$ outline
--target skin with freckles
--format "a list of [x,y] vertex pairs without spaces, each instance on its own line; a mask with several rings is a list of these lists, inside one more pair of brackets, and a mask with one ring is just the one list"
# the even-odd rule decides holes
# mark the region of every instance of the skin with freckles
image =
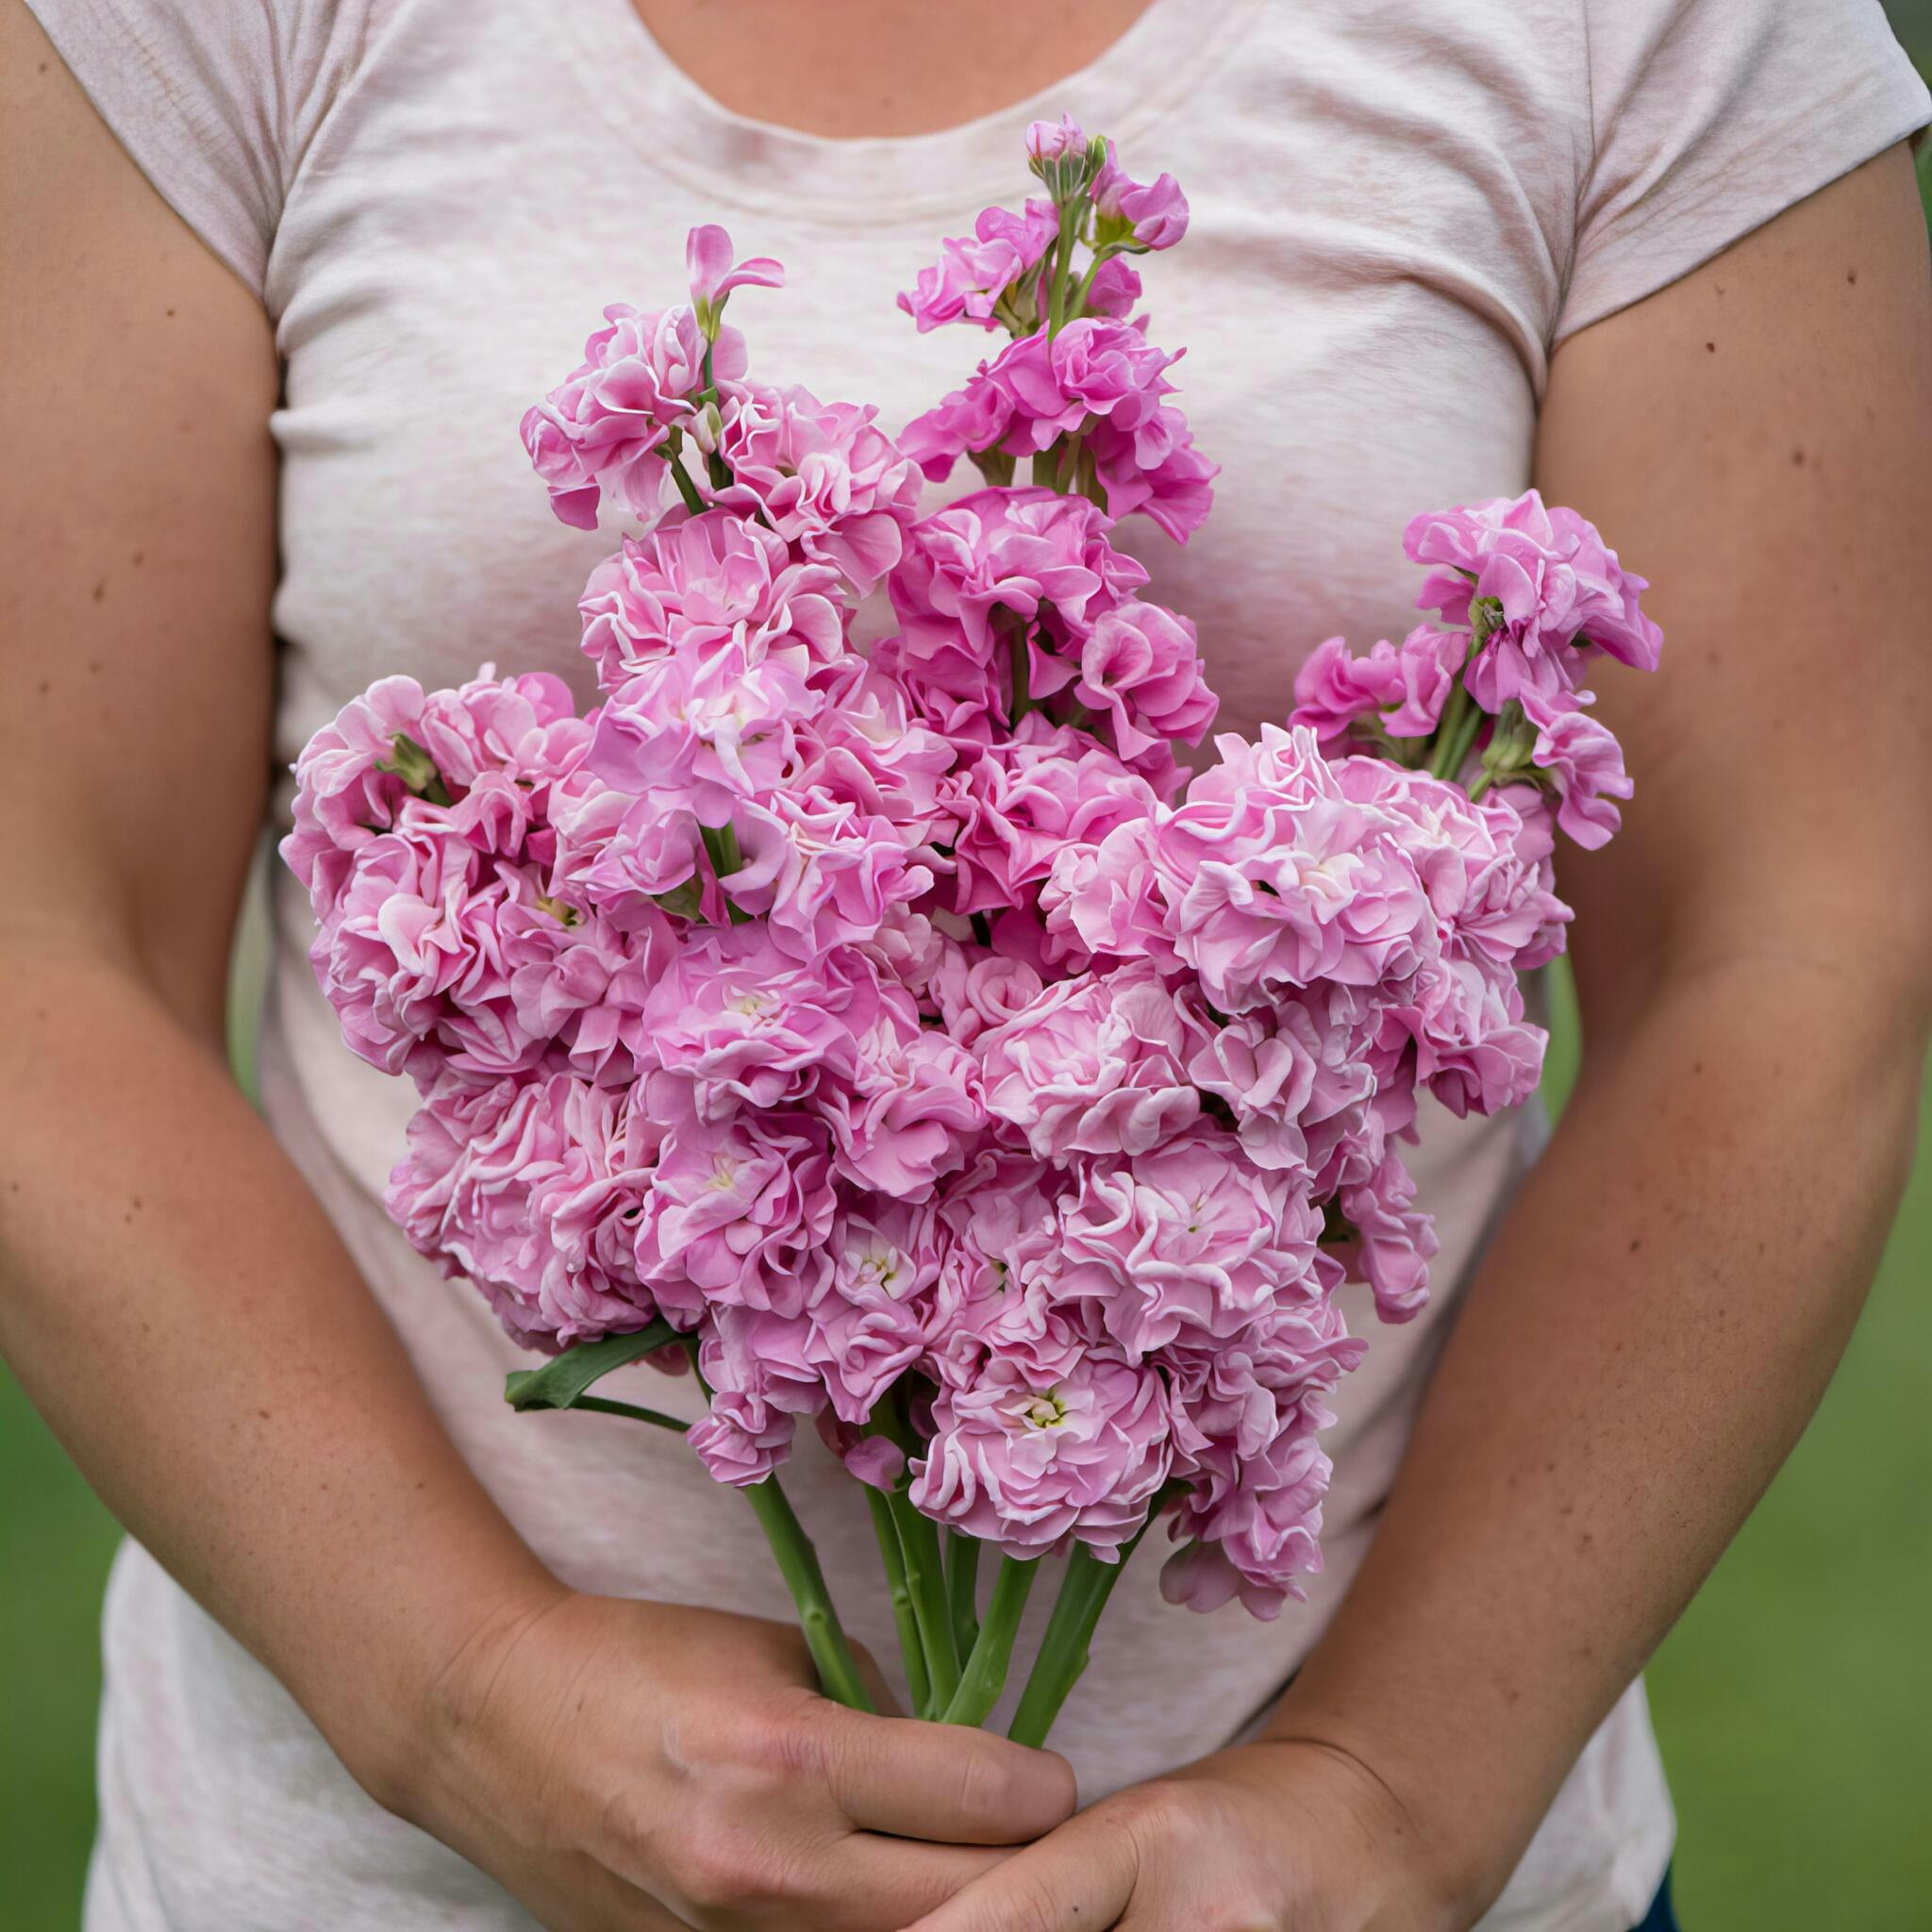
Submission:
[[[220,1063],[225,958],[240,884],[265,807],[272,676],[275,344],[260,308],[165,208],[95,118],[17,0],[0,4],[0,398],[14,451],[59,451],[58,487],[35,460],[0,464],[0,716],[9,720],[10,824],[0,873],[0,1342],[34,1399],[120,1518],[291,1690],[367,1790],[493,1873],[554,1932],[669,1927],[945,1932],[1225,1932],[1467,1926],[1496,1893],[1579,1747],[1682,1606],[1807,1419],[1857,1309],[1907,1161],[1932,958],[1932,776],[1917,639],[1932,591],[1932,403],[1924,239],[1903,155],[1885,155],[1656,297],[1570,340],[1557,354],[1536,465],[1543,492],[1594,519],[1646,575],[1670,642],[1661,677],[1600,680],[1641,791],[1610,849],[1564,858],[1591,1051],[1566,1122],[1474,1283],[1368,1565],[1262,1740],[1079,1811],[1064,1761],[974,1734],[836,1710],[815,1696],[796,1637],[751,1619],[572,1594],[523,1547],[452,1450],[335,1234]],[[830,136],[916,132],[1029,95],[1094,58],[1142,11],[1141,0],[955,0],[946,8],[784,0],[638,0],[665,51],[729,108]],[[165,824],[127,805],[150,793],[175,802]]]

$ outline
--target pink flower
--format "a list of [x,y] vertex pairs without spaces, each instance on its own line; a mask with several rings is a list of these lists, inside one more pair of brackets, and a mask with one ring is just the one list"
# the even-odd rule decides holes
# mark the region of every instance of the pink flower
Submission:
[[1202,674],[1193,625],[1161,607],[1130,600],[1102,614],[1080,648],[1081,675],[1074,693],[1082,704],[1110,718],[1115,748],[1128,759],[1170,739],[1196,745],[1213,721],[1218,702]]
[[1088,145],[1087,139],[1079,125],[1064,112],[1058,123],[1037,120],[1030,124],[1025,138],[1026,154],[1037,174],[1042,166],[1068,158],[1084,156]]
[[638,1276],[631,1254],[631,1232],[650,1180],[653,1140],[632,1114],[625,1095],[559,1075],[530,1085],[507,1079],[482,1089],[456,1081],[439,1085],[410,1123],[408,1156],[391,1175],[385,1204],[414,1246],[450,1274],[465,1274],[485,1293],[510,1335],[527,1344],[554,1349],[644,1327],[659,1311]]
[[600,499],[608,489],[623,508],[650,523],[663,508],[667,440],[673,431],[689,426],[706,384],[707,353],[713,379],[721,385],[740,381],[747,368],[743,338],[728,326],[708,339],[692,310],[683,307],[646,313],[618,303],[605,309],[608,325],[587,339],[584,362],[564,382],[524,414],[521,428],[525,447],[558,519],[578,528],[595,528]]
[[896,827],[885,819],[870,816],[815,788],[791,787],[740,808],[735,823],[744,864],[721,883],[741,910],[770,921],[776,942],[808,959],[825,947],[873,939],[893,908],[915,901],[932,887],[932,873],[913,860]]
[[965,495],[912,527],[904,559],[889,582],[905,638],[888,661],[936,720],[986,714],[1004,626],[1028,628],[1035,696],[1072,680],[1073,669],[1050,663],[1048,656],[1084,638],[1102,615],[1147,581],[1144,568],[1108,542],[1108,521],[1091,503],[1042,489],[990,490]]
[[1021,216],[1000,208],[987,208],[975,218],[974,237],[944,240],[939,263],[921,272],[913,291],[899,293],[898,306],[912,317],[921,332],[962,319],[991,328],[998,325],[997,308],[1003,297],[1039,263],[1058,233],[1058,213],[1051,202],[1033,197]]
[[1245,1326],[1280,1297],[1312,1299],[1321,1291],[1312,1267],[1322,1225],[1300,1174],[1255,1167],[1232,1135],[1203,1122],[1146,1153],[1083,1164],[1060,1221],[1067,1265],[1058,1291],[1060,1298],[1091,1298],[1108,1331],[1135,1359],[1180,1339],[1226,1338]]
[[1072,1536],[1108,1556],[1140,1528],[1170,1466],[1165,1388],[1155,1372],[1089,1354],[1048,1386],[1036,1386],[1021,1364],[991,1357],[968,1387],[943,1387],[934,1405],[934,1434],[923,1459],[915,1459],[910,1499],[925,1514],[1022,1557],[1040,1555]]
[[932,1208],[880,1199],[841,1215],[831,1238],[831,1270],[808,1312],[812,1329],[808,1354],[821,1369],[834,1413],[845,1424],[863,1424],[881,1396],[923,1355],[940,1266],[940,1236]]
[[1378,1315],[1386,1322],[1400,1323],[1417,1314],[1427,1300],[1427,1262],[1439,1248],[1430,1215],[1413,1208],[1415,1183],[1393,1151],[1386,1153],[1374,1174],[1361,1183],[1342,1187],[1337,1200],[1341,1212],[1354,1231],[1356,1265],[1374,1291]]
[[724,1123],[688,1121],[676,1126],[659,1154],[638,1229],[638,1269],[666,1310],[694,1319],[703,1306],[740,1307],[794,1315],[801,1310],[824,1265],[824,1248],[834,1212],[829,1154],[823,1129],[800,1115],[738,1115]]
[[1029,715],[1013,740],[990,746],[959,774],[956,798],[960,823],[953,856],[956,871],[954,910],[963,913],[1025,907],[1069,846],[1096,843],[1117,825],[1148,818],[1158,803],[1151,785],[1091,738],[1071,726],[1051,726],[1037,713]]
[[824,404],[800,386],[776,391],[752,385],[724,422],[717,448],[734,481],[715,492],[715,502],[747,516],[758,516],[809,561],[837,571],[857,596],[865,596],[898,561],[921,489],[920,473],[874,424],[875,408],[838,402]]
[[1163,816],[1156,834],[1157,859],[1172,915],[1176,950],[1198,973],[1210,1003],[1224,1012],[1240,1012],[1322,978],[1362,987],[1414,971],[1434,941],[1433,922],[1414,864],[1394,836],[1391,814],[1349,801],[1309,732],[1264,725],[1258,745],[1224,736],[1222,764],[1195,777],[1183,805]]
[[1142,293],[1141,278],[1132,264],[1124,256],[1116,255],[1108,257],[1099,264],[1088,288],[1082,311],[1090,315],[1117,319],[1126,318]]
[[[1620,744],[1608,728],[1576,704],[1526,690],[1520,695],[1525,717],[1537,733],[1531,759],[1557,797],[1557,825],[1581,847],[1593,850],[1607,842],[1622,824],[1617,801],[1631,797],[1635,786],[1624,771]],[[1574,694],[1587,702],[1590,693]]]
[[777,661],[749,662],[741,645],[728,644],[703,658],[683,651],[653,661],[622,687],[600,709],[587,766],[605,784],[631,794],[659,794],[692,812],[703,825],[728,824],[740,800],[766,796],[785,783],[796,766],[795,728],[811,719],[822,702],[796,673]]
[[724,308],[731,291],[743,285],[775,289],[784,286],[783,265],[769,258],[753,258],[733,265],[730,235],[716,224],[691,227],[687,239],[687,261],[693,309],[703,332],[715,341]]
[[609,693],[634,675],[682,648],[700,658],[730,645],[752,666],[774,660],[799,676],[845,657],[841,579],[830,567],[794,561],[783,538],[753,520],[721,509],[695,516],[673,513],[644,541],[625,540],[621,549],[593,568],[581,600],[584,651],[598,664],[600,686]]
[[1334,751],[1359,721],[1368,721],[1390,738],[1423,738],[1433,734],[1466,655],[1466,642],[1458,634],[1418,625],[1398,646],[1379,641],[1365,658],[1352,658],[1343,638],[1332,637],[1316,647],[1296,674],[1291,725],[1312,728],[1324,753]]
[[1164,874],[1158,859],[1157,829],[1151,817],[1127,817],[1095,841],[1065,844],[1054,859],[1052,873],[1041,890],[1040,902],[1050,949],[1057,959],[1079,952],[1126,958],[1147,958],[1165,969],[1178,968]]
[[956,829],[945,782],[957,758],[947,739],[914,717],[907,691],[882,664],[855,656],[814,678],[814,688],[824,698],[824,708],[800,741],[800,768],[795,781],[867,815],[890,820],[913,843],[949,842]]
[[712,1392],[709,1414],[691,1430],[687,1440],[715,1480],[740,1487],[762,1481],[789,1457],[797,1415],[818,1415],[826,1397],[816,1367],[808,1357],[812,1327],[804,1314],[735,1305],[713,1308],[703,1326],[698,1366]]
[[976,1041],[991,1113],[1021,1129],[1037,1157],[1063,1160],[1073,1154],[1144,1153],[1186,1129],[1200,1113],[1200,1095],[1184,1070],[1203,1033],[1191,1029],[1172,992],[1145,964],[1132,963],[1106,975],[1086,974],[1053,982],[1024,1009]]
[[1185,1501],[1173,1525],[1174,1537],[1194,1539],[1166,1563],[1161,1575],[1162,1595],[1171,1603],[1208,1612],[1238,1595],[1248,1612],[1267,1622],[1277,1616],[1285,1597],[1303,1597],[1297,1577],[1321,1572],[1322,1506],[1333,1467],[1316,1444],[1311,1428],[1297,1426],[1285,1430],[1263,1455],[1230,1459],[1226,1472]]
[[1120,168],[1114,149],[1109,142],[1107,159],[1091,185],[1090,192],[1099,214],[1111,224],[1124,225],[1140,247],[1155,251],[1169,248],[1184,239],[1189,220],[1189,206],[1174,176],[1163,172],[1152,184],[1138,184]]
[[1198,452],[1183,412],[1164,402],[1129,427],[1118,417],[1094,420],[1086,440],[1110,516],[1119,521],[1135,514],[1144,515],[1176,542],[1183,543],[1205,522],[1212,504],[1211,483],[1221,468]]
[[[669,1118],[724,1121],[741,1108],[761,1112],[806,1105],[826,1082],[855,1080],[864,1063],[864,1043],[884,1022],[889,1001],[904,1011],[900,1024],[916,1033],[918,1021],[903,990],[884,987],[871,962],[851,948],[840,948],[803,964],[780,952],[765,926],[755,924],[695,929],[643,1001],[641,1026],[665,1074],[652,1083],[652,1099]],[[673,1082],[689,1091],[681,1098],[673,1095]]]
[[1417,601],[1419,608],[1438,610],[1450,626],[1467,626],[1479,608],[1490,624],[1489,635],[1463,679],[1475,700],[1491,713],[1526,691],[1550,700],[1576,688],[1584,655],[1593,648],[1643,671],[1657,668],[1662,634],[1639,607],[1647,581],[1624,571],[1591,524],[1568,508],[1548,509],[1533,489],[1515,500],[1500,499],[1415,518],[1404,536],[1408,558],[1433,566]]
[[963,1047],[902,1013],[899,1026],[880,1025],[866,1042],[860,1070],[850,1086],[826,1084],[820,1091],[816,1105],[833,1130],[839,1172],[854,1185],[899,1200],[920,1200],[928,1195],[940,1175],[958,1167],[987,1117],[977,1066]]

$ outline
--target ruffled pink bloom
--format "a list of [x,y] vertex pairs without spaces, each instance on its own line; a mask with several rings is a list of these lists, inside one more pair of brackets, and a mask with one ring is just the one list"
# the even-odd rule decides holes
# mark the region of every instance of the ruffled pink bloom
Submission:
[[1183,805],[1162,817],[1155,846],[1179,954],[1197,971],[1210,1003],[1224,1012],[1241,1012],[1320,978],[1363,987],[1414,971],[1434,941],[1433,920],[1415,866],[1395,837],[1391,814],[1349,800],[1309,732],[1264,725],[1258,745],[1228,736],[1217,741],[1224,762],[1196,777]]
[[1037,1386],[1020,1364],[991,1357],[969,1386],[942,1388],[934,1404],[934,1434],[923,1459],[915,1461],[910,1499],[923,1512],[1018,1557],[1035,1557],[1074,1537],[1110,1557],[1141,1525],[1170,1468],[1165,1387],[1154,1371],[1088,1354],[1048,1386]]
[[730,646],[754,667],[772,659],[800,676],[845,657],[841,579],[831,567],[795,561],[785,541],[758,522],[721,509],[693,516],[675,513],[643,541],[629,540],[592,570],[581,600],[584,651],[598,664],[600,685],[607,692],[617,691],[630,677],[680,649],[700,658]]
[[1110,719],[1115,747],[1129,760],[1167,740],[1197,744],[1212,722],[1219,703],[1203,675],[1193,624],[1157,605],[1130,600],[1102,614],[1080,648],[1081,674],[1074,693],[1082,704]]
[[1000,208],[984,208],[975,221],[974,237],[944,240],[938,264],[921,271],[913,291],[900,292],[897,305],[913,319],[921,333],[962,319],[991,329],[998,325],[997,307],[1003,295],[1038,265],[1058,233],[1058,214],[1051,202],[1033,197],[1020,215]]
[[[1617,801],[1631,798],[1635,787],[1624,770],[1621,747],[1608,727],[1574,703],[1526,691],[1520,695],[1525,716],[1537,734],[1531,760],[1557,797],[1557,823],[1579,846],[1593,850],[1607,842],[1622,824]],[[1575,693],[1586,701],[1590,693]]]
[[1156,420],[1163,396],[1173,391],[1162,372],[1180,358],[1153,347],[1139,329],[1110,317],[1081,317],[1051,335],[1044,329],[1012,342],[990,362],[984,362],[967,385],[907,428],[900,444],[933,480],[944,478],[959,456],[995,446],[1016,457],[1028,457],[1093,421],[1130,438]]
[[989,1029],[1000,1027],[1030,1008],[1042,994],[1044,981],[1039,969],[1031,960],[945,940],[939,963],[924,984],[923,996],[941,1021],[948,1036],[965,1046],[973,1046]]
[[881,666],[856,656],[812,680],[824,705],[800,744],[801,762],[796,781],[866,815],[891,821],[912,843],[949,842],[957,828],[945,782],[957,760],[953,745],[944,736],[915,719],[906,690]]
[[1552,700],[1577,688],[1585,652],[1594,648],[1641,670],[1656,670],[1661,644],[1660,629],[1641,610],[1639,598],[1647,581],[1624,571],[1591,524],[1567,508],[1547,508],[1533,489],[1515,500],[1500,499],[1415,518],[1405,532],[1405,549],[1410,559],[1433,566],[1418,598],[1418,608],[1438,610],[1447,625],[1468,626],[1473,603],[1483,599],[1493,614],[1493,628],[1463,678],[1474,698],[1490,712],[1526,691]]
[[1107,158],[1089,190],[1099,214],[1110,222],[1126,225],[1139,246],[1155,251],[1176,245],[1186,235],[1190,208],[1174,176],[1163,172],[1152,184],[1137,183],[1121,169],[1110,142]]
[[805,1105],[825,1082],[856,1080],[865,1063],[865,1043],[884,1023],[889,1005],[903,1010],[902,1026],[916,1033],[918,1022],[904,991],[884,986],[871,962],[851,948],[840,948],[803,964],[777,949],[765,926],[753,924],[694,930],[645,998],[641,1023],[664,1074],[652,1082],[652,1100],[667,1117],[723,1121],[741,1108],[761,1111]]
[[1439,1249],[1432,1218],[1414,1208],[1415,1183],[1393,1150],[1387,1152],[1374,1174],[1362,1182],[1341,1188],[1337,1204],[1355,1231],[1355,1268],[1373,1289],[1379,1317],[1391,1324],[1407,1321],[1427,1303],[1427,1262]]
[[939,1176],[961,1165],[968,1147],[987,1118],[978,1067],[960,1044],[914,1023],[909,1027],[875,1029],[858,1076],[850,1086],[826,1085],[816,1104],[833,1130],[838,1169],[851,1184],[897,1200],[919,1200],[930,1192]]
[[391,1175],[384,1202],[413,1245],[450,1274],[464,1274],[483,1291],[514,1340],[551,1350],[644,1327],[660,1312],[640,1279],[631,1254],[631,1234],[651,1179],[652,1136],[641,1134],[625,1095],[560,1075],[529,1085],[508,1079],[483,1089],[458,1082],[440,1084],[410,1123],[407,1156]]
[[1110,514],[1117,522],[1134,514],[1144,515],[1178,544],[1204,524],[1212,505],[1211,482],[1221,469],[1198,451],[1183,411],[1164,402],[1129,427],[1116,416],[1093,421],[1087,441]]
[[798,1415],[817,1415],[824,1408],[825,1393],[816,1366],[810,1358],[811,1325],[807,1316],[770,1308],[733,1305],[712,1308],[704,1325],[697,1364],[712,1392],[708,1415],[691,1429],[687,1441],[715,1480],[740,1487],[762,1481],[789,1457]]
[[808,1352],[820,1368],[834,1413],[845,1424],[864,1424],[881,1397],[923,1355],[941,1264],[941,1238],[932,1208],[875,1199],[863,1210],[841,1213],[832,1234],[830,1273],[808,1312],[813,1328]]
[[1060,648],[1076,648],[1101,616],[1147,581],[1145,569],[1107,541],[1108,521],[1091,503],[1042,489],[974,491],[912,526],[904,559],[890,580],[891,596],[905,633],[883,661],[941,728],[955,735],[990,735],[992,706],[1008,708],[1005,628],[1021,627],[1029,633],[1030,689],[1037,697],[1072,680],[1074,669],[1058,658]]
[[1312,1267],[1322,1221],[1307,1197],[1306,1176],[1290,1171],[1257,1169],[1232,1135],[1204,1123],[1145,1153],[1124,1158],[1097,1160],[1082,1167],[1060,1221],[1067,1264],[1058,1291],[1061,1298],[1091,1298],[1108,1333],[1136,1358],[1180,1339],[1224,1338],[1236,1333],[1280,1298],[1312,1298],[1321,1291]]
[[932,872],[914,861],[896,826],[813,788],[796,787],[742,806],[734,820],[744,864],[720,883],[741,910],[770,921],[776,942],[806,959],[831,946],[873,939],[894,908],[917,900],[933,886]]
[[823,702],[797,674],[777,661],[748,662],[741,648],[732,643],[705,657],[684,652],[652,661],[611,696],[599,714],[586,765],[604,784],[634,795],[657,794],[691,811],[703,825],[728,824],[740,801],[770,794],[786,782],[797,767],[795,730],[815,715]]
[[1122,958],[1148,958],[1166,970],[1179,967],[1153,819],[1126,818],[1094,842],[1068,843],[1057,856],[1040,900],[1050,953],[1058,960],[1081,952]]
[[955,873],[954,910],[963,913],[1025,907],[1069,846],[1099,843],[1116,825],[1146,820],[1158,803],[1149,783],[1087,734],[1070,726],[1052,726],[1033,712],[1013,739],[989,747],[959,773],[956,802],[960,823],[953,855]]
[[520,430],[531,462],[548,490],[554,514],[575,528],[595,528],[600,499],[608,490],[623,509],[652,523],[664,508],[666,471],[664,446],[672,431],[690,426],[706,383],[706,355],[710,352],[712,376],[721,386],[738,382],[747,369],[743,339],[735,328],[721,328],[710,342],[692,309],[683,307],[645,313],[622,303],[606,308],[607,326],[587,339],[584,363],[525,414]]
[[1365,658],[1353,658],[1342,637],[1328,638],[1306,658],[1294,680],[1295,706],[1289,724],[1312,729],[1325,753],[1337,749],[1358,722],[1370,721],[1390,738],[1423,738],[1433,734],[1466,655],[1466,641],[1457,634],[1419,625],[1398,646],[1379,641]]
[[824,1252],[836,1205],[830,1182],[830,1153],[822,1128],[801,1115],[738,1115],[724,1123],[694,1121],[679,1124],[659,1153],[638,1229],[638,1268],[661,1306],[675,1316],[694,1317],[704,1306],[740,1307],[797,1314],[825,1265]]
[[1284,1430],[1263,1455],[1230,1459],[1225,1474],[1184,1501],[1173,1526],[1174,1537],[1194,1539],[1167,1562],[1161,1576],[1162,1594],[1169,1602],[1206,1612],[1238,1597],[1252,1615],[1272,1622],[1287,1597],[1304,1597],[1298,1577],[1321,1572],[1322,1507],[1333,1468],[1307,1427]]
[[1071,1154],[1141,1154],[1180,1133],[1200,1115],[1200,1096],[1185,1069],[1206,1038],[1206,1026],[1191,1028],[1173,993],[1150,968],[1135,962],[1108,974],[1060,979],[1042,990],[1027,1008],[976,1041],[990,1112],[1023,1131],[1037,1157],[1063,1160]]
[[757,515],[808,560],[836,570],[857,596],[865,596],[900,559],[906,527],[913,519],[922,484],[919,471],[875,425],[876,409],[871,405],[823,403],[800,386],[776,391],[752,385],[724,422],[716,448],[732,474],[732,484],[715,492],[715,502],[747,516]]

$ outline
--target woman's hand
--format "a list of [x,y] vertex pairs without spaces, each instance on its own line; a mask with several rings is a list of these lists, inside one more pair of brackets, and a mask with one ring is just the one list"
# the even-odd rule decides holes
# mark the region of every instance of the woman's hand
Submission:
[[558,1592],[492,1621],[434,1686],[413,1768],[384,1800],[491,1874],[554,1932],[650,1932],[684,1924],[708,1932],[894,1932],[993,1869],[1008,1852],[1062,1824],[1074,1809],[1074,1778],[1065,1759],[975,1730],[855,1713],[819,1696],[799,1634],[778,1624],[700,1609]]
[[1358,1758],[1327,1743],[1286,1738],[1237,1746],[1100,1802],[1035,1845],[1015,1855],[918,1922],[910,1932],[1421,1932],[1454,1925],[1456,1917],[1435,1898],[1421,1834],[1399,1800]]

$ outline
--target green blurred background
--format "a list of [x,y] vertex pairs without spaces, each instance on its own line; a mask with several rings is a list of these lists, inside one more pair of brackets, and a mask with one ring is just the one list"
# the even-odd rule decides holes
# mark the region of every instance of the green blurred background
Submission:
[[[1651,1666],[1651,1699],[1680,1815],[1676,1896],[1688,1932],[1907,1932],[1932,1924],[1932,1438],[1924,1427],[1932,1353],[1932,1077],[1922,1099],[1922,1154],[1866,1314],[1813,1426]],[[0,1368],[0,1932],[64,1932],[75,1926],[93,1818],[92,1760],[99,1595],[119,1532]],[[1888,9],[1922,73],[1932,74],[1932,0],[1913,0]],[[1562,986],[1547,1091],[1554,1106],[1566,1096],[1577,1052],[1574,1016]],[[1921,154],[1921,180],[1932,219],[1932,142]]]

